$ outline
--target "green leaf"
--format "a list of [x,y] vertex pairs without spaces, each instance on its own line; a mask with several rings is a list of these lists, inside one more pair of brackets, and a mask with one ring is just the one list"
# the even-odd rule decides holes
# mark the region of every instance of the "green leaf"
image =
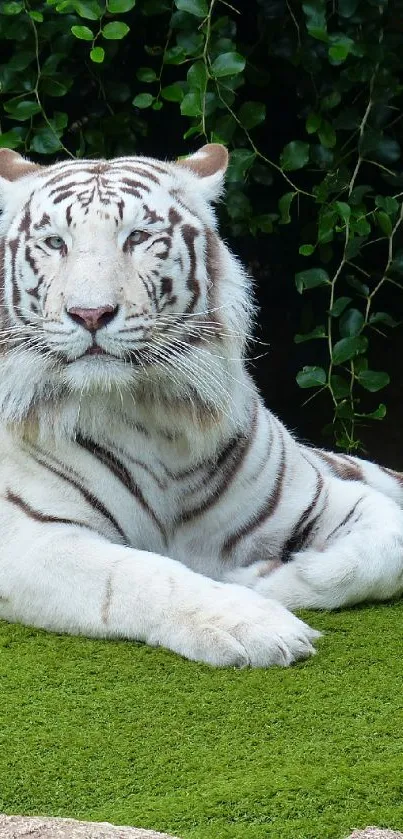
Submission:
[[48,126],[43,126],[36,130],[35,135],[34,135],[30,144],[30,151],[33,151],[39,154],[52,154],[59,150],[62,147],[59,139],[56,133],[51,130]]
[[401,155],[401,151],[399,143],[394,139],[385,135],[379,140],[373,151],[374,157],[382,163],[386,164],[392,164],[397,162]]
[[378,372],[370,370],[366,370],[361,372],[357,377],[360,384],[367,390],[371,392],[375,392],[385,387],[390,383],[390,379],[389,375],[385,372]]
[[244,221],[250,217],[251,213],[251,205],[247,196],[239,190],[240,191],[232,191],[228,194],[227,201],[227,211],[231,219],[239,221],[240,220]]
[[389,313],[380,311],[381,312],[375,312],[370,315],[369,322],[371,325],[379,323],[383,323],[389,327],[393,328],[399,325],[399,322],[394,319]]
[[357,278],[349,274],[346,278],[347,283],[355,290],[360,294],[365,297],[367,297],[369,293],[369,287]]
[[354,358],[355,356],[365,352],[368,346],[368,339],[364,336],[360,335],[355,337],[349,337],[343,338],[334,345],[333,350],[333,363],[337,365]]
[[340,43],[330,46],[329,51],[329,58],[332,59],[332,63],[337,65],[344,62],[350,53],[350,49],[348,45]]
[[41,112],[41,107],[36,101],[30,100],[12,99],[4,104],[4,110],[12,115],[13,119],[20,121],[24,121]]
[[136,107],[141,109],[145,109],[151,106],[153,102],[155,97],[148,93],[140,93],[132,100],[132,104]]
[[368,369],[368,358],[363,355],[359,355],[354,361],[354,373],[357,375],[363,371],[369,370]]
[[52,78],[43,76],[40,82],[41,92],[43,92],[54,97],[63,96],[67,93],[70,85],[70,79],[66,79],[64,75],[60,74],[54,74]]
[[340,335],[344,338],[353,337],[359,335],[364,325],[364,317],[360,311],[354,308],[350,308],[342,314],[339,323],[339,327]]
[[305,123],[305,127],[308,134],[316,133],[322,123],[322,119],[321,115],[313,112],[311,112],[308,116]]
[[251,129],[264,121],[266,114],[266,107],[263,103],[248,101],[243,104],[239,110],[238,117],[243,127],[247,129]]
[[106,24],[102,29],[102,35],[105,39],[110,40],[120,40],[126,36],[130,30],[130,27],[126,23],[114,21]]
[[8,62],[8,67],[17,70],[25,70],[31,63],[35,58],[35,53],[32,51],[22,50],[18,50],[12,57]]
[[157,75],[154,69],[146,67],[141,67],[137,70],[136,75],[137,79],[145,83],[151,83],[157,80]]
[[208,15],[208,8],[206,0],[175,0],[175,5],[178,10],[186,12],[197,17],[204,18]]
[[281,168],[285,171],[296,170],[304,167],[309,159],[309,144],[301,141],[292,141],[286,145],[283,150],[280,157],[280,162]]
[[298,344],[313,339],[326,338],[326,332],[324,326],[318,326],[314,328],[314,329],[307,333],[299,334],[295,334],[294,338],[294,342]]
[[304,366],[302,370],[297,373],[296,380],[300,388],[313,388],[320,387],[326,384],[327,378],[326,372],[323,368],[315,366]]
[[94,0],[88,0],[85,3],[84,0],[72,0],[71,4],[67,5],[72,5],[79,16],[86,19],[93,20],[99,20],[102,14],[102,12],[99,3]]
[[55,111],[52,118],[49,121],[52,126],[57,133],[61,134],[67,126],[69,121],[68,113],[63,112]]
[[333,148],[336,144],[336,134],[334,129],[332,125],[326,120],[322,120],[321,124],[318,130],[318,137],[322,145],[326,148]]
[[315,250],[315,246],[310,244],[304,244],[299,247],[299,254],[305,256],[309,256],[313,254]]
[[102,63],[104,60],[105,55],[105,51],[103,48],[99,47],[94,47],[90,52],[90,59],[95,63]]
[[28,14],[30,18],[36,22],[40,22],[39,23],[43,22],[44,18],[43,14],[41,12],[37,11],[30,11]]
[[384,196],[379,195],[375,196],[375,205],[390,215],[394,215],[398,211],[399,207],[399,203],[394,197],[390,196]]
[[393,229],[392,221],[387,213],[382,210],[376,213],[375,216],[377,222],[380,228],[385,235],[389,237],[391,236]]
[[185,116],[200,116],[202,113],[202,104],[200,91],[196,90],[197,91],[191,91],[185,95],[182,101],[180,106],[181,114]]
[[22,12],[24,8],[24,4],[21,2],[17,2],[17,0],[12,0],[9,2],[2,2],[0,10],[1,14],[11,16],[18,15]]
[[374,190],[373,188],[367,185],[359,185],[361,186],[354,187],[349,198],[350,205],[357,206],[361,204],[364,196]]
[[12,149],[19,148],[24,141],[24,135],[27,130],[20,127],[15,127],[6,132],[0,134],[0,148],[5,148]]
[[227,183],[239,182],[243,182],[245,179],[249,170],[255,159],[256,155],[251,149],[236,149],[230,153],[230,161],[227,173]]
[[276,214],[260,214],[262,215],[257,215],[250,219],[249,223],[250,231],[254,234],[259,231],[266,233],[273,233],[273,221],[277,218]]
[[291,221],[290,210],[291,205],[293,200],[297,193],[295,192],[288,192],[281,197],[278,202],[278,206],[280,214],[279,224],[287,224]]
[[329,313],[334,317],[338,318],[353,299],[349,297],[344,296],[335,300],[333,305]]
[[117,14],[122,14],[127,12],[134,8],[136,0],[107,0],[107,8],[110,13]]
[[331,376],[330,382],[332,390],[334,395],[336,399],[342,399],[348,396],[350,392],[350,386],[348,382],[341,376],[335,374]]
[[306,24],[308,32],[313,38],[323,41],[327,41],[328,37],[327,34],[326,11],[325,3],[320,0],[308,0],[308,2],[304,2],[302,5],[303,10],[306,17]]
[[341,95],[339,91],[331,91],[333,92],[325,96],[321,100],[321,105],[323,110],[331,110],[339,105],[341,101]]
[[373,411],[369,413],[361,414],[355,414],[359,417],[382,420],[386,416],[387,410],[386,406],[382,402],[378,407],[378,408]]
[[301,294],[304,290],[331,283],[330,282],[329,275],[323,268],[313,268],[308,270],[297,273],[295,279],[297,289]]
[[349,240],[346,247],[345,251],[345,255],[347,259],[351,260],[358,255],[363,245],[367,240],[367,236],[352,236]]
[[237,127],[236,121],[231,114],[228,113],[216,119],[215,126],[213,142],[220,142],[226,145],[230,142]]
[[339,201],[335,201],[333,205],[338,214],[343,221],[347,223],[349,221],[351,214],[351,208],[347,203]]
[[181,47],[176,45],[166,50],[163,60],[164,64],[171,65],[178,65],[186,61],[187,57],[186,51]]
[[183,100],[184,96],[183,88],[177,83],[175,83],[162,88],[161,93],[162,98],[168,101],[175,102],[180,102]]
[[328,209],[324,209],[320,214],[318,228],[318,239],[319,243],[327,243],[333,239],[333,231],[335,227],[337,219],[337,211],[333,208]]
[[227,52],[218,56],[211,65],[211,75],[216,78],[220,78],[228,76],[236,75],[243,72],[247,60],[242,55],[236,52]]
[[335,406],[335,417],[342,419],[348,419],[350,420],[354,418],[355,412],[353,407],[350,401],[344,400]]
[[200,55],[203,50],[203,37],[202,33],[195,31],[178,31],[176,38],[178,46],[182,48],[190,56]]
[[89,27],[85,26],[80,26],[76,25],[71,27],[71,31],[74,36],[78,39],[82,40],[93,41],[94,35],[92,31]]
[[205,92],[206,87],[207,83],[207,69],[205,63],[202,61],[196,61],[189,69],[187,75],[187,80],[190,88]]

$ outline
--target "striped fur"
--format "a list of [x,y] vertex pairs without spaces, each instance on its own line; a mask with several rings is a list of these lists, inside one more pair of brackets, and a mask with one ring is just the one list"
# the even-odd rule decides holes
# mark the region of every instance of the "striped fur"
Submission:
[[220,194],[227,158],[224,148],[212,144],[186,160],[171,164],[137,156],[105,161],[67,161],[40,168],[11,151],[0,150],[1,324],[0,365],[1,464],[0,475],[2,546],[0,565],[0,617],[66,632],[139,639],[215,665],[283,665],[311,654],[316,633],[287,610],[299,607],[332,608],[401,594],[403,585],[403,476],[372,464],[300,445],[264,406],[243,362],[253,314],[249,278],[219,237],[211,204]]

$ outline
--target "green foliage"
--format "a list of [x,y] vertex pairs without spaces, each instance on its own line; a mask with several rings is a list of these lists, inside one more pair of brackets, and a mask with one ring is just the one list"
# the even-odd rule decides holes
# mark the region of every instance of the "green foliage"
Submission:
[[390,376],[377,368],[375,339],[396,326],[391,295],[403,284],[402,211],[403,180],[401,104],[403,59],[400,2],[388,5],[387,0],[339,0],[334,5],[322,0],[255,0],[247,9],[216,0],[45,0],[0,0],[0,145],[35,155],[108,156],[144,151],[155,136],[160,138],[159,154],[166,154],[162,137],[172,123],[178,138],[178,154],[207,142],[224,142],[231,150],[226,211],[223,222],[231,236],[279,237],[291,231],[295,241],[294,265],[297,291],[312,301],[313,320],[295,338],[312,346],[312,362],[297,375],[298,386],[328,393],[335,443],[348,451],[359,447],[359,423],[384,417],[386,408],[371,395],[387,386]]

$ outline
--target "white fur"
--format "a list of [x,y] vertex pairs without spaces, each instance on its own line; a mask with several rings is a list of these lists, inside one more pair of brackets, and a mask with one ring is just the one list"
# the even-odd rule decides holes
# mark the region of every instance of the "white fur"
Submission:
[[[141,275],[153,276],[154,252],[140,247],[128,255],[123,246],[131,230],[143,224],[139,199],[126,197],[126,214],[118,228],[100,203],[93,202],[88,215],[70,198],[78,225],[66,228],[64,202],[53,204],[47,178],[62,172],[84,184],[83,161],[64,163],[28,174],[11,184],[0,178],[1,234],[5,239],[4,348],[0,361],[1,466],[0,473],[2,552],[0,563],[0,616],[53,630],[97,636],[131,638],[167,647],[187,657],[217,665],[286,665],[313,652],[312,642],[318,635],[284,608],[335,608],[368,599],[386,599],[403,591],[403,491],[398,482],[374,465],[360,465],[368,482],[339,480],[316,451],[302,448],[263,406],[242,360],[252,312],[249,281],[238,262],[218,239],[214,281],[207,274],[205,229],[215,230],[215,216],[209,203],[220,191],[223,171],[199,178],[195,169],[169,164],[144,200],[165,219],[172,204],[193,230],[199,298],[185,325],[206,322],[200,343],[188,345],[184,326],[171,333],[159,333],[162,322],[144,290]],[[21,245],[16,258],[21,313],[17,313],[11,280],[13,253],[9,243],[18,238],[22,215],[31,194],[30,210],[33,224],[48,212],[52,226],[29,234],[40,271],[34,275]],[[176,301],[170,313],[186,312],[192,256],[177,230],[163,270],[174,278]],[[121,307],[114,319],[97,333],[98,344],[115,357],[83,356],[93,337],[67,314],[70,307],[95,308],[106,305]],[[315,511],[321,516],[309,544],[280,566],[279,560],[286,541],[318,488],[318,473],[324,483]],[[124,359],[129,350],[159,342],[165,353],[175,339],[183,342],[173,360],[135,366]],[[69,251],[67,257],[43,249],[43,236],[62,235]],[[81,437],[91,441],[120,463],[117,469],[79,443]],[[231,440],[248,441],[237,468],[231,472]],[[41,272],[45,277],[36,312],[31,309],[32,287]],[[24,328],[27,336],[21,345],[12,345],[14,330]],[[228,445],[228,484],[222,483],[224,454]],[[261,507],[275,498],[274,514],[263,517]],[[276,486],[285,456],[284,483],[276,499]],[[140,326],[135,339],[123,330],[133,322]],[[357,514],[344,528],[340,524],[357,504]],[[128,158],[129,165],[147,165],[147,159]],[[165,224],[155,226],[157,239]],[[119,181],[112,164],[110,178]],[[29,323],[22,328],[21,312]]]

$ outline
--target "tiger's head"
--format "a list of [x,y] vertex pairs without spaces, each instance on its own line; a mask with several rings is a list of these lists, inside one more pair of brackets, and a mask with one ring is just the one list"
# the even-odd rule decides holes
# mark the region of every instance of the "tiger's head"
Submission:
[[79,394],[128,388],[133,395],[161,390],[176,397],[197,393],[201,400],[219,403],[228,386],[231,362],[241,357],[250,313],[248,282],[243,271],[218,236],[211,202],[219,197],[227,164],[226,148],[211,143],[183,161],[168,163],[145,157],[125,157],[109,161],[69,160],[42,167],[30,162],[11,150],[0,150],[0,269],[1,275],[0,412],[6,420],[21,420],[36,405],[66,392]]

